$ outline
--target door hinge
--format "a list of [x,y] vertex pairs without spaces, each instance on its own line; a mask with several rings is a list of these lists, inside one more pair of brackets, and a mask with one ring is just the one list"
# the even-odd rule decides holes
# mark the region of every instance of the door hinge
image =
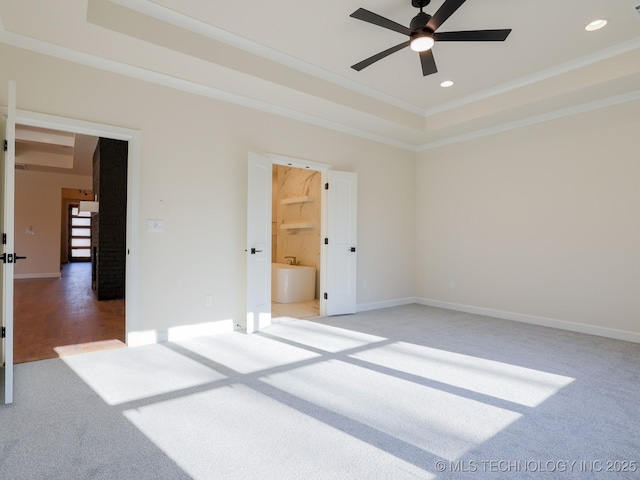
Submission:
[[3,147],[5,152],[8,151],[8,143],[6,139],[4,141]]
[[324,299],[327,300],[328,299],[328,295],[325,291],[324,295]]
[[8,234],[4,233],[2,235],[2,244],[6,244],[7,242],[7,235]]
[[329,188],[329,183],[325,183],[325,190],[328,190]]
[[6,327],[3,326],[1,332],[1,338],[5,338],[6,336]]
[[325,238],[324,240],[324,244],[327,245],[329,244],[329,242],[328,238]]

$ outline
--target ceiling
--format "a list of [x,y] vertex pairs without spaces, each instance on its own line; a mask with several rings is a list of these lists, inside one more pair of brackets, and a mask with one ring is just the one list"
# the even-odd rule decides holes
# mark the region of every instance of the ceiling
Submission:
[[[406,48],[358,72],[349,66],[407,39],[404,35],[349,17],[360,6],[406,26],[418,12],[408,0],[326,0],[321,2],[274,0],[258,2],[203,0],[0,0],[0,41],[194,93],[255,108],[416,151],[607,105],[640,99],[640,0],[467,0],[437,31],[513,28],[506,42],[437,42],[433,50],[439,73],[422,77],[418,54]],[[608,19],[608,26],[595,32],[586,32],[584,26],[598,17]],[[432,0],[425,11],[433,15],[444,0]],[[444,79],[455,82],[449,89],[439,86]]]
[[15,138],[16,150],[15,162],[17,170],[34,171],[75,175],[92,176],[93,170],[93,157],[98,141],[97,137],[80,134],[21,125],[16,125],[16,134]]

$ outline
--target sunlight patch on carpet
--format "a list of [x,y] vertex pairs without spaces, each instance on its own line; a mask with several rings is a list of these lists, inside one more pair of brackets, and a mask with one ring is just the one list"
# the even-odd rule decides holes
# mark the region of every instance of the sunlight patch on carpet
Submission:
[[127,411],[124,415],[164,452],[194,479],[231,478],[255,479],[269,478],[379,478],[381,471],[392,471],[394,480],[415,479],[431,480],[436,476],[412,464],[296,410],[272,398],[243,385],[235,385],[192,395]]
[[344,350],[365,346],[386,340],[386,338],[382,337],[350,330],[320,324],[306,321],[298,321],[296,322],[285,322],[272,325],[264,331],[272,336],[295,342],[300,344],[330,352],[338,352]]
[[195,361],[159,345],[149,345],[63,357],[62,360],[108,404],[113,405],[168,393],[226,378],[224,375]]
[[474,400],[466,398],[389,375],[336,360],[330,360],[324,362],[268,376],[264,382],[321,407],[377,429],[438,457],[453,460],[493,436],[520,418],[521,414]]
[[317,357],[319,354],[289,345],[273,341],[257,335],[249,335],[242,337],[242,341],[239,341],[238,336],[233,334],[198,338],[174,342],[178,345],[206,358],[219,363],[239,373],[246,374],[293,363]]
[[572,382],[574,378],[564,376],[491,360],[403,342],[398,342],[351,355],[351,357],[421,377],[534,408]]

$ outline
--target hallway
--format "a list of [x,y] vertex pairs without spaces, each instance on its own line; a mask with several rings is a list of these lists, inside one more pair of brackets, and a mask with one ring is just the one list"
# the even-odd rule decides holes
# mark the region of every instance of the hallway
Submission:
[[22,363],[92,350],[124,346],[125,334],[125,300],[98,301],[91,289],[91,264],[87,262],[69,263],[63,267],[60,278],[30,279],[17,279],[14,283],[14,363]]

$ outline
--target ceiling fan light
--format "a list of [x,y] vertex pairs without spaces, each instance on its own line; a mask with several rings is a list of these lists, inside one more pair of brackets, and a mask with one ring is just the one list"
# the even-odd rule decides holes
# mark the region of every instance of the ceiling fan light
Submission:
[[434,44],[434,39],[430,36],[426,34],[422,34],[416,36],[411,40],[410,47],[413,51],[419,52],[423,52],[428,50],[432,48]]

